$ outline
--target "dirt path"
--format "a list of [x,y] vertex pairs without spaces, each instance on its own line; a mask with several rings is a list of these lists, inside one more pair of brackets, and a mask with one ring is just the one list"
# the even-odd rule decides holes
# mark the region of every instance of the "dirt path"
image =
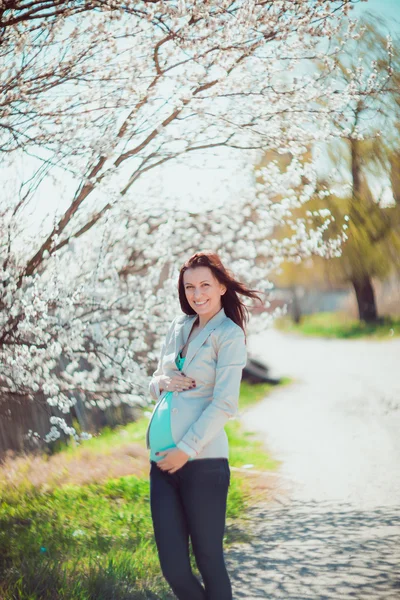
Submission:
[[277,494],[275,502],[261,505],[253,510],[248,528],[256,535],[250,544],[229,549],[227,560],[234,584],[234,598],[301,600],[317,599],[400,600],[400,339],[382,342],[361,340],[354,341],[324,340],[284,334],[273,330],[250,339],[249,349],[265,360],[275,375],[286,375],[297,381],[293,385],[276,390],[261,403],[242,414],[241,418],[246,428],[258,432],[272,454],[283,462],[280,469],[282,494]]

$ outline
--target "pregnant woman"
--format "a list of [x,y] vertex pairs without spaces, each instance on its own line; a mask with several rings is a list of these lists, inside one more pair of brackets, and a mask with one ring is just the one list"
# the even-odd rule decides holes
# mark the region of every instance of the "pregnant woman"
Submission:
[[[232,600],[232,590],[224,559],[223,546],[228,488],[230,483],[229,454],[228,440],[224,427],[226,422],[237,414],[240,383],[247,356],[244,328],[248,315],[246,306],[239,299],[238,294],[261,300],[256,291],[248,289],[225,268],[217,254],[210,252],[197,252],[180,269],[178,284],[179,301],[184,314],[176,317],[171,323],[162,347],[159,362],[149,385],[150,394],[157,401],[146,433],[146,443],[150,453],[150,504],[156,545],[163,575],[179,600]],[[189,550],[189,536],[197,565],[203,579],[204,587],[191,570]]]

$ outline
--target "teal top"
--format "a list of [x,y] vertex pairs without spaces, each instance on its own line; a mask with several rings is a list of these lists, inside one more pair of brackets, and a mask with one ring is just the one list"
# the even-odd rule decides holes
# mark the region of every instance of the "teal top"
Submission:
[[[155,452],[162,451],[177,447],[173,439],[171,430],[170,409],[171,400],[173,392],[169,391],[165,395],[157,407],[151,421],[149,432],[150,460],[156,461],[156,462],[164,458],[164,455],[156,456]],[[182,370],[185,359],[179,352],[176,358],[176,364],[179,370]],[[187,459],[192,461],[192,458]]]

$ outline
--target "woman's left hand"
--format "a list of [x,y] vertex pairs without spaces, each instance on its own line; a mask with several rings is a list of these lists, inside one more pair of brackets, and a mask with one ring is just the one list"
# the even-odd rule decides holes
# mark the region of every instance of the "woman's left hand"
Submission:
[[178,448],[173,448],[169,450],[163,451],[155,453],[159,456],[163,455],[166,456],[156,463],[161,469],[170,473],[173,473],[179,469],[188,461],[189,457],[187,453],[182,450]]

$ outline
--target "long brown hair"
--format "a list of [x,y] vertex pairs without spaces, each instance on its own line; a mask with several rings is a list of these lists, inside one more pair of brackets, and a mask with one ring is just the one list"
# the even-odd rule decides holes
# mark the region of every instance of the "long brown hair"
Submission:
[[179,299],[182,311],[188,315],[192,315],[197,314],[187,301],[183,281],[183,276],[185,271],[190,268],[205,266],[210,268],[218,282],[226,286],[226,291],[221,297],[221,302],[227,316],[245,331],[245,326],[249,318],[249,312],[247,306],[239,299],[238,294],[257,299],[264,303],[257,293],[264,293],[257,290],[252,290],[248,288],[242,283],[236,280],[230,270],[225,267],[217,254],[211,251],[202,251],[194,254],[184,263],[180,269],[178,284]]

